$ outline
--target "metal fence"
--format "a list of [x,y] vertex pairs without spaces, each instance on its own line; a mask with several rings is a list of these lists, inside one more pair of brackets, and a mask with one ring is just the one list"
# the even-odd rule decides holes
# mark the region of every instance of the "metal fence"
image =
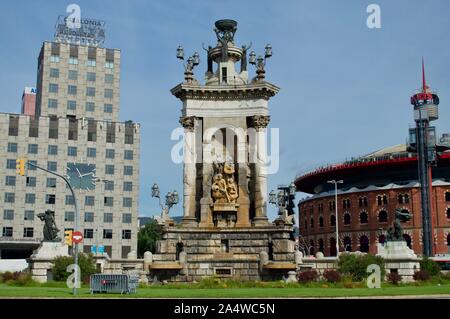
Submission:
[[122,294],[127,293],[136,293],[137,287],[139,283],[139,279],[137,275],[129,274],[95,274],[90,276],[90,290],[91,294],[96,293],[118,293]]

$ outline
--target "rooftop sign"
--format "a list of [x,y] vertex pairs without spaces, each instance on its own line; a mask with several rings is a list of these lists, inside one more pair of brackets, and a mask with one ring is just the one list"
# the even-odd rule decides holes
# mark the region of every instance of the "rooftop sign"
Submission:
[[102,46],[105,39],[105,21],[78,17],[73,19],[72,14],[68,16],[60,15],[55,26],[55,41],[65,43],[86,45],[93,46]]

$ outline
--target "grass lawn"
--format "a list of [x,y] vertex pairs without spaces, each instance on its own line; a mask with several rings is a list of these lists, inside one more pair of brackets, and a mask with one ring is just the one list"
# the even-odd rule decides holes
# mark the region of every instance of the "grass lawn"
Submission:
[[[309,288],[305,287],[291,288],[223,288],[208,289],[192,288],[176,289],[156,287],[138,288],[138,293],[129,295],[111,294],[99,294],[91,295],[88,288],[79,288],[77,297],[82,298],[98,297],[151,298],[237,298],[257,297],[261,298],[300,297],[336,297],[379,296],[423,295],[450,295],[450,284],[437,285],[429,284],[431,285],[417,286],[410,285],[396,287],[386,286],[379,289],[357,288]],[[71,289],[59,287],[25,287],[9,286],[4,284],[0,284],[0,297],[49,297],[72,298]]]

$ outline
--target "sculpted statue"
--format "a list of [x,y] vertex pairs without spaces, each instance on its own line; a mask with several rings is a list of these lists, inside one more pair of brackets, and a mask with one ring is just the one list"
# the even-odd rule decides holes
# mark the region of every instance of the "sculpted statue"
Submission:
[[387,241],[402,241],[404,240],[403,235],[403,229],[401,223],[403,223],[409,221],[412,217],[412,215],[408,212],[404,212],[400,209],[396,209],[395,216],[395,220],[393,226],[388,229],[387,234]]
[[224,203],[228,202],[228,195],[226,182],[222,175],[223,174],[217,173],[219,174],[214,175],[213,179],[214,181],[212,187],[212,195],[215,200],[215,202],[220,203]]
[[251,44],[247,46],[245,45],[242,46],[242,50],[241,67],[241,72],[246,71],[247,71],[247,53],[248,49],[250,49],[252,45],[252,43],[249,43]]
[[216,172],[213,178],[213,183],[211,188],[212,192],[212,196],[215,203],[236,203],[238,196],[238,190],[236,182],[234,180],[233,175],[235,171],[232,163],[227,162],[223,164],[216,164],[214,165]]
[[55,221],[55,215],[54,211],[48,210],[46,210],[45,213],[41,213],[36,216],[40,219],[40,220],[45,222],[44,224],[43,231],[44,241],[55,242],[57,242],[61,240],[61,239],[57,237],[59,230],[56,226]]
[[202,45],[204,50],[206,51],[207,57],[207,73],[213,73],[213,61],[209,54],[212,48],[212,46],[210,45],[208,45],[208,49],[207,47],[206,49],[204,45]]
[[236,184],[233,177],[229,177],[227,180],[227,186],[228,198],[230,203],[236,203],[236,201],[238,197],[237,185]]

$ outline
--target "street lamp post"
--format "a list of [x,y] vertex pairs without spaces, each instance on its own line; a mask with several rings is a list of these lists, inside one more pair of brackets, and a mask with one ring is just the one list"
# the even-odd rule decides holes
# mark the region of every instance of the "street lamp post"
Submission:
[[170,209],[179,202],[179,196],[177,191],[175,190],[172,192],[168,192],[165,197],[165,205],[162,204],[160,195],[160,191],[159,187],[156,183],[151,187],[152,193],[152,197],[158,198],[160,206],[162,209],[162,215],[160,219],[156,219],[161,223],[164,224],[165,222],[170,220],[169,213]]
[[336,255],[338,258],[339,252],[339,233],[338,226],[339,222],[338,215],[338,209],[337,190],[337,185],[339,184],[343,184],[343,180],[331,180],[326,183],[334,184],[335,186],[335,217],[336,235]]
[[295,198],[296,187],[294,183],[292,183],[288,186],[278,186],[278,193],[273,190],[269,193],[269,203],[273,204],[278,206],[279,210],[279,214],[281,219],[288,223],[294,223],[293,215],[295,214],[293,208],[294,210],[295,204],[292,202]]

